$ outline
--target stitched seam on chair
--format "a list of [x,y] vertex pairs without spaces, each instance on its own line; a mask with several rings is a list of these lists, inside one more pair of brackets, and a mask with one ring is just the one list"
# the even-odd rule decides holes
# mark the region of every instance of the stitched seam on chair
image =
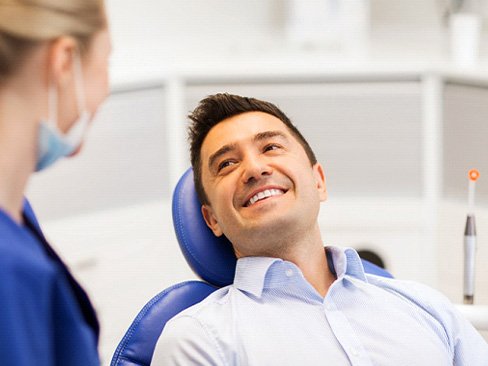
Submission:
[[[148,311],[152,306],[169,292],[173,290],[181,287],[187,284],[194,283],[199,283],[199,281],[184,281],[186,282],[179,283],[164,290],[151,299],[143,308],[138,314],[121,341],[115,352],[116,356],[113,360],[123,359],[131,361],[131,360],[125,357],[120,357],[120,355],[126,347],[129,340],[131,339],[134,332]],[[111,363],[111,366],[115,366],[116,364]]]
[[[133,362],[135,361],[129,358],[124,356],[123,357],[119,357],[118,360],[129,361],[129,362]],[[142,363],[139,365],[144,366]]]

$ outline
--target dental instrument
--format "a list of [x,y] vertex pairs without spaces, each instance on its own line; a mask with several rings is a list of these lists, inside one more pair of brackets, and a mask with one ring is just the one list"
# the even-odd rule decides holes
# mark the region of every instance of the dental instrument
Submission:
[[468,174],[469,181],[468,196],[468,212],[464,235],[464,304],[473,304],[474,300],[475,265],[476,241],[477,241],[476,234],[476,230],[474,210],[475,184],[480,175],[478,170],[474,169],[471,169]]

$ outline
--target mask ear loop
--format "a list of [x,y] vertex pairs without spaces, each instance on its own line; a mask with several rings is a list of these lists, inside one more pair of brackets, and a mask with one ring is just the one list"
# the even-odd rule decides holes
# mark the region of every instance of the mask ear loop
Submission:
[[87,131],[90,119],[90,115],[86,108],[85,92],[84,87],[83,74],[80,55],[77,49],[75,50],[73,56],[73,67],[75,86],[75,91],[78,113],[78,118],[67,133],[64,136],[67,142],[72,145],[78,147],[82,142]]
[[58,130],[58,101],[57,88],[54,82],[51,80],[48,87],[48,117],[47,122],[53,130]]
[[75,86],[75,90],[77,101],[77,105],[79,116],[80,118],[86,109],[86,100],[84,91],[85,91],[84,87],[83,72],[81,62],[81,57],[79,51],[75,49],[74,54],[74,68]]
[[[74,70],[75,86],[75,91],[77,103],[78,115],[80,118],[86,109],[86,100],[84,92],[83,72],[82,69],[80,55],[78,50],[74,50],[73,61]],[[58,97],[57,88],[54,82],[50,81],[48,88],[48,124],[53,128],[59,131],[58,122]]]

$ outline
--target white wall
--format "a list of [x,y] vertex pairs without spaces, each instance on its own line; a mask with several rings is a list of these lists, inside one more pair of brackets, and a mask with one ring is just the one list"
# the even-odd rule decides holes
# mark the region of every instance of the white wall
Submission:
[[167,59],[170,60],[179,54],[190,55],[198,60],[202,53],[207,54],[217,51],[238,51],[242,48],[254,47],[271,38],[277,38],[282,31],[283,15],[283,2],[278,0],[265,1],[259,0],[244,1],[236,0],[185,0],[181,1],[161,0],[142,0],[136,2],[132,0],[108,0],[108,10],[116,53],[119,47],[145,47],[149,44],[167,49]]
[[[108,13],[110,18],[115,49],[115,57],[137,57],[135,50],[141,50],[151,56],[151,47],[161,48],[167,51],[164,58],[159,57],[161,63],[172,62],[177,56],[190,57],[196,62],[211,56],[216,52],[220,54],[258,53],[269,48],[281,48],[287,45],[284,42],[286,34],[285,28],[288,0],[182,0],[178,1],[166,0],[108,0]],[[403,37],[407,33],[411,39],[413,33],[418,38],[425,37],[425,30],[437,30],[441,23],[441,10],[440,1],[432,0],[370,0],[373,36],[390,38]]]

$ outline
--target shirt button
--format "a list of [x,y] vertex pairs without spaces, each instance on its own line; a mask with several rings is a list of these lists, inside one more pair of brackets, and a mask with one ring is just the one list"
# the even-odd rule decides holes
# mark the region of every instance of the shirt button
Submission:
[[354,357],[358,357],[359,356],[359,352],[355,349],[353,349],[352,348],[351,353]]
[[287,269],[285,273],[287,277],[292,277],[293,275],[293,270],[291,269]]

